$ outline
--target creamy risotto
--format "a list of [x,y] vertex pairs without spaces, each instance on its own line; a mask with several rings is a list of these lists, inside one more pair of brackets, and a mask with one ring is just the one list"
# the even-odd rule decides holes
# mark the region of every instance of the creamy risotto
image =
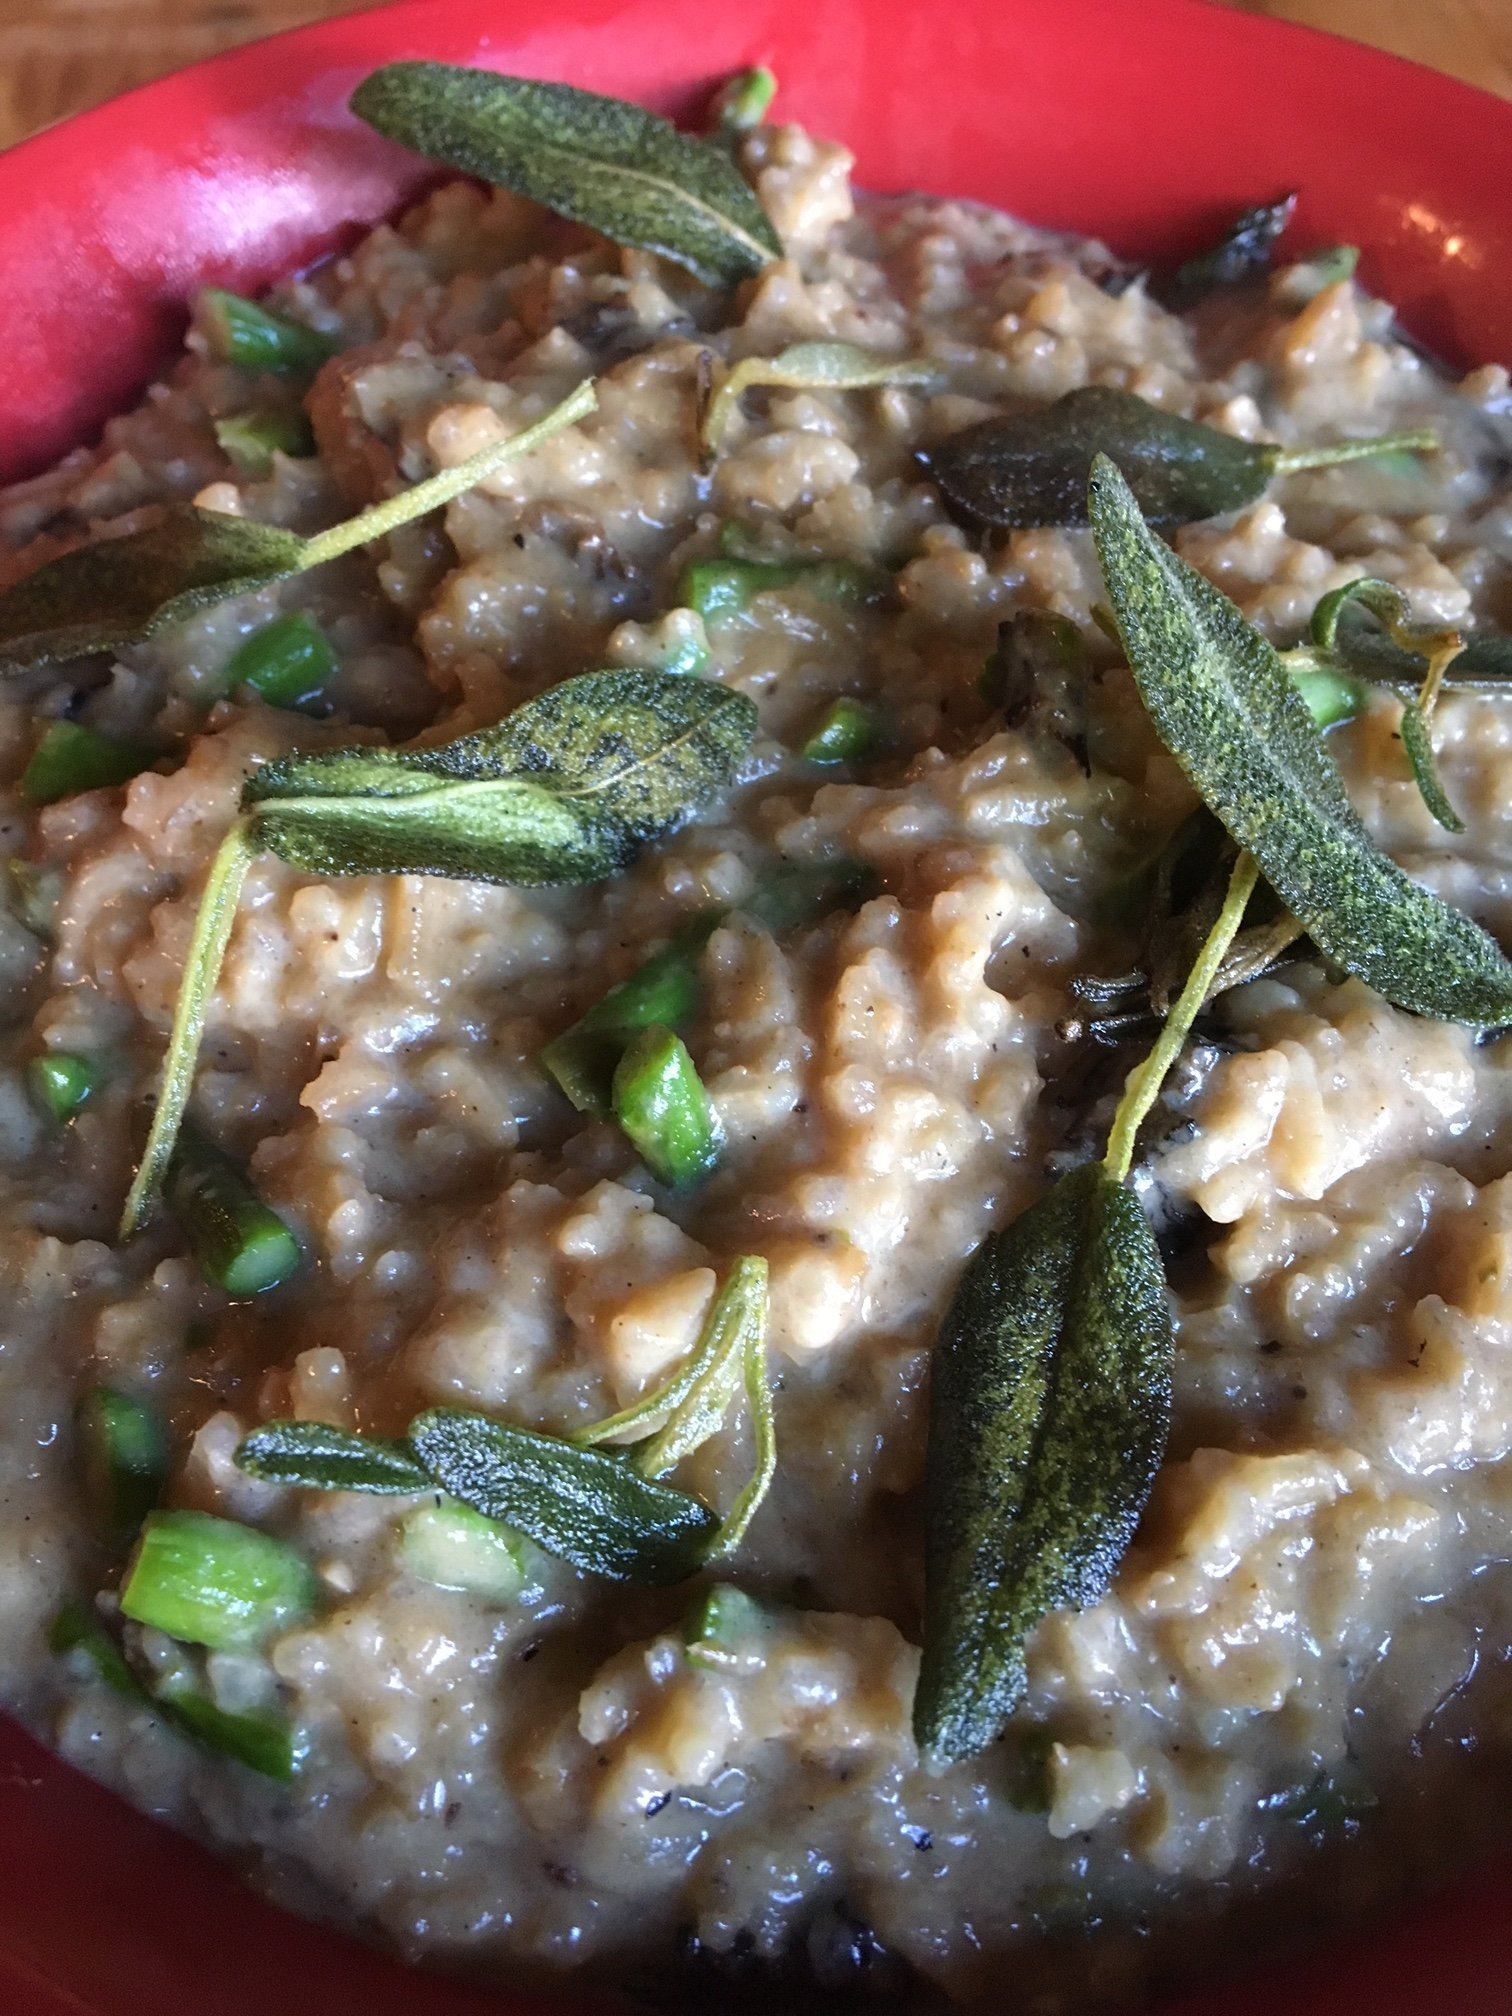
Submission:
[[[1142,1514],[1080,1596],[1050,1595],[986,1743],[920,1749],[914,1710],[925,1604],[926,1469],[971,1461],[930,1418],[930,1359],[971,1255],[1104,1144],[1123,1085],[1159,1034],[1147,970],[1178,933],[1161,851],[1184,830],[1210,867],[1224,844],[1139,697],[1086,525],[992,523],[944,495],[940,445],[972,424],[1106,386],[1235,439],[1292,448],[1429,430],[1440,444],[1261,480],[1240,507],[1161,530],[1278,647],[1297,647],[1328,592],[1366,576],[1401,589],[1420,638],[1512,628],[1506,371],[1450,378],[1408,343],[1337,252],[1254,270],[1174,313],[1162,277],[949,197],[854,197],[844,148],[735,113],[724,140],[782,247],[732,284],[554,217],[519,194],[455,180],[257,312],[209,297],[172,372],[93,447],[0,498],[10,581],[167,501],[312,535],[510,438],[592,380],[597,404],[388,536],[9,679],[0,705],[9,1023],[0,1075],[5,1322],[0,1367],[0,1691],[67,1758],[246,1862],[259,1882],[433,1962],[508,1981],[572,1968],[709,2001],[782,1982],[902,2001],[1070,2011],[1164,1978],[1191,1958],[1352,1912],[1478,1841],[1506,1801],[1512,1497],[1512,1049],[1485,1027],[1395,1005],[1284,916],[1265,956],[1205,1003],[1138,1139],[1127,1186],[1157,1237],[1176,1338],[1169,1437]],[[754,727],[690,812],[592,880],[315,872],[259,845],[235,909],[166,1196],[118,1239],[210,870],[250,775],[289,752],[450,744],[577,675],[615,667],[704,682],[754,703]],[[1491,934],[1512,938],[1512,701],[1451,665],[1429,731],[1459,833],[1436,821],[1404,752],[1401,682],[1351,678],[1325,742],[1378,849]],[[614,1572],[601,1532],[572,1544],[417,1462],[403,1437],[437,1409],[507,1426],[693,1509],[696,1545],[675,1573]],[[302,1488],[242,1449],[265,1423],[304,1424],[394,1467],[386,1489]],[[552,1059],[586,1054],[579,1019],[663,951],[652,1039],[602,1021],[589,1093]],[[699,1363],[708,1405],[657,1466],[636,1462]],[[854,346],[779,372],[729,373],[802,344]],[[592,1425],[663,1397],[604,1445]],[[777,1462],[761,1496],[768,1395]]]

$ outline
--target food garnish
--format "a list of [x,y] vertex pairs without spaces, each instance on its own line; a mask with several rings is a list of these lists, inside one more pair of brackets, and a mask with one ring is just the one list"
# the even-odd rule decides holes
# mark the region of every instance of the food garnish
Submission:
[[1217,291],[1255,279],[1270,268],[1276,244],[1292,219],[1299,198],[1293,191],[1272,202],[1252,206],[1241,212],[1213,243],[1170,270],[1153,278],[1149,291],[1163,306],[1175,313],[1184,312]]
[[1133,393],[1095,384],[1067,394],[1045,408],[980,421],[932,448],[924,459],[947,505],[970,520],[1008,528],[1081,525],[1088,522],[1088,480],[1095,457],[1103,453],[1117,464],[1146,518],[1154,524],[1183,524],[1236,510],[1259,499],[1275,477],[1390,453],[1432,453],[1438,438],[1426,429],[1294,449],[1250,442],[1157,408]]
[[[429,1409],[411,1421],[405,1443],[377,1440],[320,1424],[271,1421],[247,1436],[236,1453],[239,1467],[266,1481],[317,1489],[406,1495],[440,1485],[454,1498],[582,1571],[653,1586],[682,1579],[737,1550],[771,1482],[776,1463],[774,1416],[766,1367],[767,1265],[757,1256],[737,1260],[709,1312],[693,1350],[668,1381],[631,1407],[567,1438],[521,1428],[469,1410]],[[660,1481],[722,1426],[740,1387],[744,1385],[757,1455],[753,1475],[722,1520],[700,1501]]]
[[1204,800],[1241,846],[1253,852],[1267,880],[1323,953],[1400,1007],[1481,1029],[1512,1023],[1512,966],[1482,928],[1410,878],[1370,840],[1302,696],[1278,653],[1223,595],[1150,532],[1130,487],[1110,457],[1098,455],[1091,478],[1091,520],[1104,579],[1135,680],[1153,725]]
[[782,254],[781,243],[755,195],[722,146],[680,133],[669,121],[619,100],[579,89],[438,63],[404,62],[384,67],[365,80],[352,97],[352,110],[381,133],[437,161],[522,194],[620,244],[652,250],[682,265],[709,285],[728,286],[754,275]]
[[182,503],[153,507],[136,529],[100,539],[51,560],[0,595],[0,664],[16,668],[64,662],[144,638],[215,604],[322,565],[437,509],[593,410],[597,400],[592,381],[586,381],[540,420],[323,532],[308,537],[242,517]]
[[924,386],[940,382],[940,367],[927,359],[885,358],[843,341],[811,341],[791,345],[774,357],[747,357],[730,368],[710,401],[703,421],[702,438],[706,451],[718,451],[745,393],[758,388],[843,391],[871,389],[888,385]]
[[550,689],[495,726],[445,744],[409,750],[367,747],[286,756],[252,773],[243,789],[241,814],[223,840],[210,869],[185,967],[151,1131],[122,1219],[121,1237],[137,1229],[168,1166],[190,1091],[197,1052],[247,872],[257,855],[270,851],[291,866],[316,875],[420,874],[521,886],[589,882],[611,874],[644,842],[673,828],[729,780],[754,731],[755,709],[747,698],[710,681],[627,669],[589,673]]

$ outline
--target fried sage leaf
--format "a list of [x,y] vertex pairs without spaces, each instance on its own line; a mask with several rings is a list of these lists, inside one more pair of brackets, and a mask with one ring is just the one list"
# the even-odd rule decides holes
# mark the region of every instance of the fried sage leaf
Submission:
[[252,774],[243,790],[243,809],[212,863],[185,966],[151,1130],[123,1215],[121,1237],[138,1228],[168,1166],[189,1096],[197,1054],[247,869],[260,852],[271,851],[296,868],[320,875],[407,873],[525,886],[593,881],[614,872],[642,842],[675,826],[730,778],[754,731],[756,710],[747,698],[707,680],[640,670],[589,673],[543,693],[496,727],[432,748],[403,750],[365,748],[290,755]]
[[[1330,654],[1349,673],[1391,687],[1413,689],[1420,686],[1428,671],[1428,659],[1421,649],[1405,648],[1354,605],[1340,612]],[[1476,692],[1499,692],[1512,687],[1512,635],[1490,630],[1462,632],[1462,648],[1445,670],[1442,684],[1452,689]]]
[[1170,1420],[1174,1339],[1159,1252],[1138,1200],[1125,1187],[1138,1134],[1233,944],[1259,877],[1254,857],[1242,853],[1229,870],[1221,903],[1151,1054],[1130,1075],[1113,1121],[1103,1162],[1075,1169],[1006,1231],[987,1239],[965,1274],[934,1354],[926,1463],[925,1634],[913,1721],[921,1750],[945,1761],[973,1755],[994,1738],[1025,1687],[1024,1640],[1049,1609],[1099,1601],[1131,1538],[1163,1455]]
[[1075,1170],[1003,1232],[986,1240],[964,1275],[933,1357],[926,1471],[926,1587],[924,1647],[913,1722],[921,1749],[942,1762],[972,1756],[994,1739],[1025,1687],[1025,1636],[1051,1608],[1093,1604],[1103,1595],[1133,1532],[1163,1454],[1170,1411],[1173,1343],[1164,1279],[1153,1237],[1137,1199],[1097,1163]]
[[0,594],[0,666],[18,668],[66,661],[142,639],[205,608],[339,557],[452,500],[563,427],[593,410],[597,399],[590,380],[542,419],[326,532],[305,539],[285,529],[183,503],[158,507],[137,526],[61,555]]
[[770,222],[723,147],[683,135],[669,122],[621,101],[560,84],[544,83],[439,63],[405,62],[385,66],[366,79],[351,99],[352,110],[380,133],[463,172],[512,189],[622,245],[643,247],[678,262],[710,285],[729,285],[748,277],[781,256],[782,246]]
[[1245,209],[1213,244],[1165,274],[1157,276],[1149,290],[1154,298],[1174,312],[1184,312],[1215,291],[1256,278],[1270,267],[1275,246],[1292,218],[1298,199],[1294,191],[1275,201]]
[[218,602],[298,571],[306,542],[287,530],[186,504],[162,506],[146,524],[63,554],[0,595],[0,661],[17,668],[68,660],[115,648]]
[[620,1457],[458,1410],[438,1409],[423,1413],[411,1423],[410,1439],[417,1458],[452,1496],[532,1539],[537,1545],[583,1571],[651,1586],[675,1582],[697,1571],[719,1526],[713,1514],[698,1500],[644,1476]]
[[768,1296],[768,1263],[758,1255],[738,1258],[711,1306],[692,1351],[667,1381],[627,1408],[578,1432],[573,1439],[584,1445],[636,1442],[632,1460],[643,1475],[660,1479],[720,1429],[739,1385],[742,1358],[751,1337],[764,1338]]
[[497,726],[430,749],[359,749],[289,755],[251,774],[242,796],[258,842],[291,865],[314,874],[411,873],[525,886],[592,881],[614,872],[643,841],[675,826],[731,776],[755,729],[755,705],[744,696],[710,681],[637,669],[591,672],[544,692]]
[[1409,878],[1372,844],[1308,709],[1279,655],[1227,598],[1178,558],[1145,524],[1131,488],[1110,459],[1098,456],[1091,481],[1091,517],[1101,566],[1129,662],[1154,726],[1210,808],[1258,861],[1267,881],[1324,953],[1401,1007],[1481,1028],[1512,1022],[1512,967],[1486,932]]
[[776,1468],[775,1417],[766,1366],[766,1335],[769,1309],[768,1264],[760,1255],[738,1258],[709,1312],[694,1349],[669,1381],[629,1408],[578,1433],[574,1440],[585,1445],[635,1440],[628,1457],[641,1476],[662,1479],[721,1428],[738,1390],[744,1385],[756,1451],[755,1470],[708,1545],[707,1559],[724,1559],[737,1550],[768,1489]]
[[1323,652],[1336,655],[1339,627],[1346,608],[1365,611],[1405,660],[1422,664],[1424,669],[1416,696],[1405,700],[1399,733],[1420,794],[1432,815],[1445,830],[1458,834],[1465,830],[1439,776],[1432,740],[1431,719],[1445,680],[1465,654],[1465,642],[1457,629],[1415,622],[1406,594],[1389,582],[1363,577],[1325,595],[1316,608],[1310,625],[1313,642]]
[[263,1481],[306,1488],[402,1495],[433,1489],[432,1478],[402,1442],[365,1436],[324,1423],[286,1420],[268,1422],[245,1437],[235,1452],[235,1463],[246,1473]]
[[718,450],[744,393],[762,387],[807,390],[857,391],[891,384],[922,385],[938,381],[940,369],[932,360],[887,358],[844,341],[810,341],[790,345],[773,358],[747,357],[732,366],[709,404],[702,428],[703,444],[708,451]]
[[1235,510],[1258,499],[1276,476],[1405,449],[1429,453],[1439,444],[1432,433],[1417,432],[1296,449],[1248,442],[1157,408],[1134,394],[1103,385],[1070,392],[1046,408],[979,421],[928,452],[925,461],[949,508],[968,519],[1006,528],[1082,525],[1087,522],[1087,485],[1094,456],[1103,452],[1118,464],[1149,522],[1160,524],[1187,523]]

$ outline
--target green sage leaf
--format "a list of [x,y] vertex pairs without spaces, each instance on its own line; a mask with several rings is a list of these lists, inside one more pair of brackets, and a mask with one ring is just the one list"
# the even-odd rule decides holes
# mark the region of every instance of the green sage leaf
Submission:
[[721,1428],[740,1383],[743,1358],[751,1339],[764,1340],[768,1295],[768,1266],[764,1258],[746,1255],[736,1261],[710,1309],[693,1350],[669,1380],[630,1407],[577,1433],[573,1439],[583,1445],[636,1441],[632,1460],[642,1475],[656,1479],[666,1475]]
[[582,1571],[652,1586],[675,1582],[697,1571],[719,1524],[700,1501],[643,1476],[617,1456],[458,1410],[435,1408],[411,1423],[410,1440],[417,1457],[451,1495],[530,1538],[540,1547]]
[[[1346,611],[1358,611],[1372,619],[1404,662],[1423,666],[1417,695],[1405,704],[1399,731],[1420,794],[1432,815],[1445,830],[1458,834],[1466,830],[1439,777],[1432,739],[1431,720],[1443,683],[1467,652],[1459,630],[1415,621],[1406,595],[1391,583],[1363,577],[1325,595],[1314,610],[1309,630],[1314,644],[1329,660],[1338,655],[1339,630]],[[1508,652],[1508,669],[1512,672],[1512,652]]]
[[729,779],[752,737],[757,711],[748,699],[716,684],[683,675],[629,670],[589,673],[551,689],[493,728],[424,750],[356,749],[289,755],[252,774],[244,787],[242,812],[213,861],[190,944],[149,1138],[122,1217],[121,1237],[137,1230],[168,1169],[188,1102],[198,1050],[249,864],[265,848],[305,872],[327,875],[409,873],[528,886],[590,881],[613,873],[645,839],[670,830]]
[[358,749],[287,756],[252,774],[243,793],[257,842],[299,869],[318,874],[413,873],[527,886],[589,881],[611,874],[644,840],[672,829],[727,782],[755,732],[756,709],[749,699],[717,684],[688,676],[629,669],[589,673],[550,689],[494,727],[426,750]]
[[[1350,673],[1393,688],[1418,688],[1428,673],[1428,658],[1422,650],[1405,648],[1364,614],[1351,607],[1340,613],[1331,656]],[[1464,632],[1462,649],[1443,672],[1443,686],[1470,692],[1499,692],[1512,686],[1512,635],[1490,630]]]
[[751,389],[769,387],[808,390],[854,391],[892,384],[920,385],[938,382],[941,368],[929,359],[890,359],[843,341],[810,341],[790,345],[773,358],[749,357],[731,367],[708,406],[702,429],[703,446],[711,452],[719,448],[744,394]]
[[1155,279],[1149,290],[1154,298],[1174,312],[1184,312],[1214,292],[1258,277],[1270,268],[1276,244],[1292,218],[1298,199],[1294,191],[1274,201],[1245,209],[1212,245]]
[[1463,834],[1466,826],[1449,798],[1438,769],[1428,711],[1420,701],[1412,700],[1404,706],[1399,731],[1413,776],[1425,805],[1437,823],[1452,834]]
[[463,172],[512,189],[622,245],[642,247],[674,260],[711,285],[730,285],[753,275],[781,255],[781,243],[755,196],[722,147],[683,135],[667,121],[615,99],[578,89],[437,63],[403,62],[381,68],[357,88],[351,110],[382,134]]
[[1025,1638],[1051,1608],[1089,1605],[1101,1599],[1136,1527],[1164,1451],[1171,1403],[1173,1340],[1164,1280],[1152,1233],[1137,1200],[1097,1164],[1076,1169],[1006,1230],[985,1241],[963,1276],[932,1361],[926,1477],[926,1588],[924,1645],[913,1722],[921,1750],[944,1762],[974,1755],[994,1739],[1025,1688]]
[[594,408],[596,394],[588,381],[541,420],[335,527],[307,539],[275,526],[182,503],[153,508],[136,526],[61,555],[0,594],[0,664],[13,669],[63,662],[140,640],[217,603],[322,564],[439,507]]
[[186,504],[158,507],[147,522],[59,556],[0,595],[0,660],[14,668],[59,662],[119,647],[213,604],[298,571],[305,542],[284,529]]
[[1432,433],[1416,432],[1296,449],[1246,441],[1158,408],[1134,394],[1107,386],[1089,386],[1065,395],[1046,408],[980,421],[930,450],[924,460],[948,507],[968,519],[1006,528],[1083,525],[1088,521],[1087,484],[1095,455],[1105,454],[1118,464],[1149,522],[1160,524],[1187,523],[1235,510],[1259,499],[1275,476],[1390,452],[1429,452],[1438,445]]
[[402,1442],[365,1436],[321,1422],[269,1421],[245,1437],[234,1454],[238,1468],[265,1482],[315,1489],[401,1495],[433,1489],[431,1476]]
[[1482,929],[1410,879],[1372,844],[1306,706],[1278,653],[1221,593],[1173,554],[1146,526],[1131,488],[1110,459],[1099,456],[1092,476],[1091,517],[1104,578],[1130,665],[1155,728],[1204,799],[1239,843],[1254,855],[1271,886],[1324,953],[1401,1007],[1481,1028],[1512,1022],[1512,966]]
[[743,1380],[755,1449],[755,1465],[751,1477],[725,1516],[705,1553],[707,1562],[727,1560],[738,1550],[775,1476],[777,1461],[775,1412],[767,1365],[766,1340],[766,1304],[764,1298],[759,1321],[747,1329],[742,1357]]

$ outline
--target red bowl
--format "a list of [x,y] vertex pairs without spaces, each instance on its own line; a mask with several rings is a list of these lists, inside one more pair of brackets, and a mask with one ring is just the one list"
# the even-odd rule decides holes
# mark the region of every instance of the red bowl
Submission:
[[[917,187],[995,201],[1037,222],[1095,233],[1132,256],[1170,255],[1249,201],[1299,187],[1298,243],[1360,242],[1365,283],[1396,301],[1417,337],[1461,364],[1495,358],[1510,334],[1504,277],[1512,267],[1512,107],[1402,62],[1301,30],[1183,0],[961,0],[947,10],[888,0],[414,0],[239,50],[66,123],[0,158],[0,475],[43,467],[131,400],[173,351],[193,288],[210,279],[251,290],[339,245],[427,180],[429,170],[354,122],[344,109],[351,87],[380,62],[426,56],[560,78],[677,112],[742,64],[770,60],[782,80],[781,112],[848,141],[870,188]],[[18,2016],[490,2016],[552,2007],[543,1997],[488,1996],[408,1973],[375,1952],[272,1910],[206,1854],[142,1818],[0,1722],[0,1837],[12,1844],[0,1897],[0,2013]],[[1505,1968],[1512,1871],[1499,1866],[1366,1939],[1354,1935],[1306,1961],[1181,2005],[1183,2016],[1452,2016],[1509,2007]],[[594,1998],[565,1989],[559,2006],[587,2016]]]

